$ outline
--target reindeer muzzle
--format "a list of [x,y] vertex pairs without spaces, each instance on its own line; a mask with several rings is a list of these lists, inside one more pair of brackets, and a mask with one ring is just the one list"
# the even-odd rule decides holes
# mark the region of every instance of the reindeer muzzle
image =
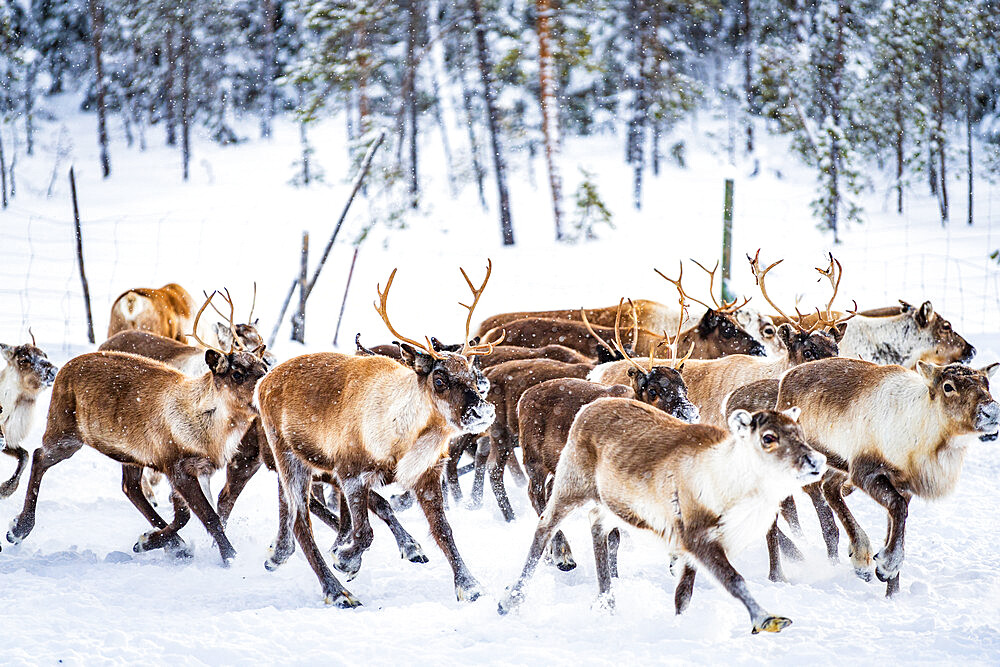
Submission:
[[480,433],[484,431],[492,424],[495,419],[496,414],[495,407],[490,403],[484,401],[474,405],[467,409],[463,416],[461,426],[462,430],[467,433]]
[[967,344],[963,355],[959,362],[963,364],[969,364],[975,356],[977,352],[976,348],[970,344]]
[[49,387],[53,385],[58,368],[49,362],[45,361],[41,361],[36,364],[38,376],[40,380],[45,387]]
[[975,426],[977,431],[995,436],[1000,428],[1000,405],[995,400],[980,406],[977,412]]
[[698,423],[700,419],[700,413],[698,407],[692,403],[688,402],[676,411],[674,416],[688,423]]
[[816,481],[824,474],[826,467],[826,457],[822,454],[816,451],[812,451],[803,455],[799,461],[799,472],[798,479],[804,482],[811,482]]
[[748,353],[749,356],[758,356],[762,357],[767,356],[767,350],[765,346],[759,342],[755,341]]

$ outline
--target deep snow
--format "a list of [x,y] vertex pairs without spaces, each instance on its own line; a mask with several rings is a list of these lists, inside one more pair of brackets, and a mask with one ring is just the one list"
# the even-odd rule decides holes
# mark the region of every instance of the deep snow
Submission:
[[[535,521],[524,491],[507,480],[518,521],[505,525],[487,489],[482,511],[453,508],[449,514],[461,553],[488,594],[472,605],[455,601],[450,570],[415,508],[399,515],[432,560],[424,566],[401,561],[389,532],[374,520],[376,539],[358,578],[347,586],[366,605],[357,611],[326,609],[315,576],[299,553],[275,574],[261,567],[276,526],[276,477],[264,469],[253,479],[235,509],[227,532],[240,556],[225,570],[207,534],[194,519],[183,532],[196,556],[180,563],[161,553],[132,555],[131,545],[148,527],[120,492],[120,467],[87,448],[45,475],[35,530],[23,544],[0,552],[5,660],[12,663],[174,661],[189,663],[311,662],[446,663],[842,662],[852,660],[996,663],[1000,657],[1000,529],[994,520],[1000,451],[992,442],[972,448],[956,494],[937,503],[912,502],[900,597],[887,602],[882,584],[861,582],[850,571],[843,536],[840,564],[827,564],[813,511],[802,496],[807,561],[785,565],[791,584],[769,584],[764,542],[733,559],[761,604],[795,622],[779,636],[751,636],[743,607],[701,574],[689,612],[675,618],[666,554],[656,540],[632,531],[623,548],[614,615],[592,608],[597,589],[585,511],[566,526],[580,566],[570,574],[541,566],[518,613],[501,619],[495,604],[521,569]],[[541,159],[535,163],[537,190],[530,185],[524,156],[512,156],[512,197],[518,246],[501,249],[495,216],[480,209],[472,185],[450,201],[439,156],[425,148],[425,207],[403,231],[376,227],[361,249],[340,339],[348,350],[358,330],[368,345],[390,338],[369,304],[394,265],[401,267],[389,304],[395,326],[408,335],[460,339],[465,311],[454,303],[466,296],[459,264],[477,281],[489,256],[496,266],[478,315],[512,309],[611,304],[624,294],[667,301],[675,297],[651,267],[675,274],[678,258],[715,258],[721,235],[722,178],[736,178],[735,287],[753,293],[743,254],[762,246],[762,260],[787,259],[774,273],[774,293],[786,303],[804,292],[803,304],[826,299],[826,286],[812,281],[829,243],[807,214],[813,176],[794,162],[781,139],[763,141],[761,175],[750,179],[751,165],[726,166],[720,140],[704,130],[714,122],[704,116],[700,127],[677,128],[689,141],[689,169],[670,168],[647,182],[643,212],[630,209],[630,173],[620,166],[621,137],[567,138],[563,172],[572,193],[578,163],[591,171],[615,216],[616,231],[601,230],[602,241],[568,247],[553,244]],[[228,285],[245,311],[254,279],[265,336],[297,269],[300,232],[311,230],[313,266],[349,189],[341,121],[325,122],[312,136],[328,182],[304,191],[287,185],[298,150],[294,126],[279,125],[275,140],[222,148],[196,141],[192,183],[180,183],[179,154],[154,145],[145,154],[127,150],[114,132],[112,181],[99,181],[90,116],[68,112],[73,100],[53,100],[73,139],[97,337],[102,340],[110,302],[125,288],[179,281],[193,292]],[[1000,189],[981,182],[977,226],[966,230],[960,203],[950,229],[940,230],[930,200],[914,194],[902,219],[882,210],[883,189],[869,197],[869,224],[849,230],[836,252],[846,267],[839,306],[855,298],[863,308],[928,298],[981,348],[976,365],[998,360],[997,267],[984,256],[993,248],[992,220],[1000,209]],[[58,363],[86,349],[64,164],[52,199],[45,198],[59,125],[49,123],[38,158],[19,158],[19,197],[0,217],[0,341],[24,341],[29,326]],[[365,220],[366,202],[359,200],[309,304],[306,349],[287,342],[287,324],[274,351],[281,357],[329,348],[354,239]],[[858,491],[847,500],[876,544],[884,537],[884,513]],[[0,522],[18,514],[28,474],[18,493],[0,503]],[[686,285],[701,295],[708,282],[687,262]],[[328,547],[333,535],[317,522],[318,543]],[[11,461],[3,457],[0,474],[9,475]],[[28,445],[40,442],[40,423]]]

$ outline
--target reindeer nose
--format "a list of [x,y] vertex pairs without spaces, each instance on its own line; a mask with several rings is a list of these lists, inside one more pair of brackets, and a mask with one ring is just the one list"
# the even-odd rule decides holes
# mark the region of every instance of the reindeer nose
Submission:
[[765,347],[760,343],[755,341],[748,354],[751,356],[766,356],[767,351]]
[[992,401],[984,405],[981,405],[977,415],[976,426],[978,430],[990,433],[995,432],[1000,424],[1000,405],[996,401]]
[[803,473],[809,474],[820,475],[824,470],[826,463],[826,457],[822,454],[815,451],[811,451],[803,456],[801,460]]
[[976,348],[970,344],[966,348],[965,354],[961,360],[961,363],[969,363],[973,359],[977,352]]

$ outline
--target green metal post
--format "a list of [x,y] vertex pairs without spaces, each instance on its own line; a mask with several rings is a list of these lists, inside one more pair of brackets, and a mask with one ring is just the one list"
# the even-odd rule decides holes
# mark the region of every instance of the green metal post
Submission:
[[732,230],[733,208],[733,191],[734,183],[732,179],[725,179],[723,233],[722,260],[722,286],[721,297],[723,301],[730,301],[734,298],[730,289]]

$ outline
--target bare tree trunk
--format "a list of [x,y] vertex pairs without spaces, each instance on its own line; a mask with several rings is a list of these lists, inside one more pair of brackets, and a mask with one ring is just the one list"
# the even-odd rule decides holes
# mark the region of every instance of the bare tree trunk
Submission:
[[272,123],[275,112],[276,103],[275,76],[276,55],[274,39],[275,27],[275,21],[274,0],[263,0],[263,62],[262,67],[263,89],[263,110],[261,122],[261,138],[271,138]]
[[167,65],[164,84],[165,98],[165,111],[166,143],[169,147],[176,145],[176,128],[175,113],[176,101],[175,90],[176,52],[174,46],[174,28],[168,28],[165,36]]
[[550,0],[536,0],[536,27],[539,49],[540,100],[541,104],[545,154],[549,177],[554,219],[556,240],[562,240],[564,236],[562,229],[562,183],[558,161],[561,151],[561,140],[559,129],[554,60],[551,45],[551,20],[553,9]]
[[485,170],[480,159],[480,150],[476,135],[475,128],[472,92],[468,86],[463,59],[460,65],[459,75],[461,87],[463,109],[465,114],[465,123],[469,140],[470,151],[480,202],[485,211],[487,206],[485,195]]
[[181,31],[181,86],[180,113],[181,117],[183,180],[187,181],[189,177],[190,151],[190,80],[191,58],[191,29],[189,24],[190,18],[186,16]]
[[831,117],[834,124],[835,130],[830,139],[830,202],[827,223],[834,236],[834,243],[839,243],[838,230],[839,208],[841,196],[839,186],[840,156],[841,99],[843,70],[845,61],[843,37],[846,11],[845,0],[838,0],[835,48],[834,58],[835,64],[832,80],[831,103]]
[[3,145],[2,132],[2,124],[0,124],[0,207],[6,209],[8,205],[7,190],[7,172]]
[[642,179],[645,159],[644,152],[647,120],[647,62],[646,53],[648,44],[647,37],[650,20],[645,0],[631,0],[629,7],[630,23],[634,28],[632,40],[634,45],[633,56],[637,73],[631,82],[635,92],[631,117],[629,121],[627,141],[627,161],[632,165],[634,174],[633,191],[633,205],[638,211],[641,207]]
[[95,62],[97,94],[98,138],[100,149],[100,158],[103,178],[109,178],[111,171],[110,160],[108,152],[108,141],[106,125],[106,109],[105,86],[102,57],[102,50],[104,19],[104,12],[99,0],[88,0],[88,8],[91,21],[91,39]]
[[34,137],[34,103],[35,85],[38,67],[37,61],[33,60],[26,65],[25,90],[24,102],[25,124],[26,154],[29,156],[33,155]]
[[418,23],[421,10],[417,0],[408,0],[408,15],[406,53],[406,67],[409,84],[406,97],[406,101],[409,129],[409,146],[410,204],[411,208],[417,208],[419,201],[418,158],[417,137],[418,133],[417,110],[417,76],[416,45],[418,37]]
[[499,115],[495,105],[492,76],[492,70],[487,49],[485,29],[480,0],[470,0],[474,24],[475,40],[480,73],[483,89],[483,96],[486,109],[497,185],[501,229],[504,245],[512,245],[515,243],[510,211],[509,197],[506,180],[506,167],[501,148],[500,140]]
[[938,178],[935,160],[934,143],[933,135],[929,135],[928,148],[928,167],[929,189],[931,195],[937,197],[938,195]]
[[311,180],[310,167],[310,160],[311,148],[308,142],[307,128],[305,120],[299,120],[299,132],[302,161],[302,179],[303,185],[308,186]]
[[448,120],[457,119],[458,115],[450,103],[450,98],[446,95],[442,94],[438,78],[440,74],[445,72],[444,57],[444,47],[442,41],[442,27],[440,23],[440,5],[438,0],[430,0],[428,10],[428,15],[434,27],[435,37],[429,37],[432,41],[430,54],[431,58],[430,79],[435,102],[434,107],[434,118],[442,138],[442,145],[445,155],[449,189],[453,197],[457,194],[456,187],[456,178],[454,172],[454,157],[452,151],[447,126]]
[[[359,78],[357,92],[358,93],[359,135],[364,136],[369,129],[370,103],[368,95],[367,82],[368,63],[366,55],[362,55],[358,63]],[[364,53],[368,46],[367,24],[362,24],[358,26],[356,39],[359,51]]]
[[946,172],[946,164],[947,142],[944,126],[945,121],[944,76],[944,50],[938,39],[943,28],[942,7],[936,7],[932,13],[932,21],[935,38],[931,53],[932,65],[934,104],[934,139],[932,144],[938,159],[939,170],[937,182],[937,192],[942,226],[947,224],[949,217]]
[[746,150],[748,154],[754,152],[754,141],[752,120],[751,116],[753,111],[752,68],[753,43],[751,35],[751,0],[742,0],[742,15],[743,21],[741,27],[744,51],[744,89],[746,109]]
[[965,101],[966,121],[967,170],[967,184],[968,206],[967,224],[971,226],[974,222],[973,206],[974,202],[974,161],[972,135],[972,71],[971,54],[967,54],[966,71]]

